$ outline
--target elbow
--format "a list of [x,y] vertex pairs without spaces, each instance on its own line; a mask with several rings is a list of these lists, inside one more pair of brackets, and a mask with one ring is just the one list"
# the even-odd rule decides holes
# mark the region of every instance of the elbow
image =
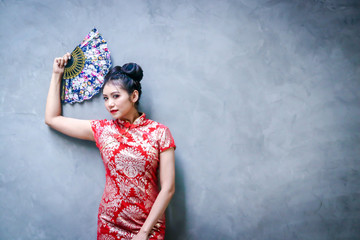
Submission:
[[174,187],[169,194],[170,194],[171,199],[175,193],[175,187]]
[[50,126],[50,121],[45,118],[45,121],[44,121],[46,125]]
[[173,187],[170,187],[165,190],[167,194],[171,199],[175,193],[175,186],[171,186]]
[[48,125],[50,128],[52,126],[52,122],[50,118],[46,117],[45,116],[45,121],[44,121],[46,125]]
[[45,124],[52,128],[54,128],[56,117],[49,117],[45,116]]

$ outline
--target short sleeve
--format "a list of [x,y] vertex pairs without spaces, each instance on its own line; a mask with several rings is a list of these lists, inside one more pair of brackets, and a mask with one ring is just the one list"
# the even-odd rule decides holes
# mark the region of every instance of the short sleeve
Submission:
[[101,148],[100,147],[99,137],[101,136],[101,134],[103,129],[104,121],[105,120],[93,120],[89,122],[91,123],[90,124],[93,132],[94,137],[97,147]]
[[160,148],[160,152],[162,152],[170,148],[174,148],[175,151],[176,147],[174,140],[170,131],[169,128],[165,127],[163,129],[162,127],[162,132],[161,137],[159,143]]

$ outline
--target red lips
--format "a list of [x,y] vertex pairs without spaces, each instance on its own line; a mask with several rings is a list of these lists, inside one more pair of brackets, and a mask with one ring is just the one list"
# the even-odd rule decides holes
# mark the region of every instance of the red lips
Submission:
[[114,113],[115,113],[119,110],[112,110],[109,112]]

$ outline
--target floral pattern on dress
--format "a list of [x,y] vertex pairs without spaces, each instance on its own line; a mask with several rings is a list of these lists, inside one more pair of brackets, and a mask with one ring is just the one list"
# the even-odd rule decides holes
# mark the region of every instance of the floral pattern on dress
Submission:
[[[146,118],[144,113],[132,123],[120,120],[99,120],[91,121],[91,126],[93,131],[96,144],[100,151],[104,163],[106,176],[106,181],[104,193],[99,207],[98,218],[98,240],[110,236],[116,239],[132,239],[139,231],[146,219],[159,192],[158,183],[158,171],[160,159],[160,153],[170,148],[176,148],[174,141],[169,129],[165,126],[152,120]],[[165,215],[163,215],[155,225],[149,236],[151,240],[155,239],[160,240],[164,239],[165,229]]]

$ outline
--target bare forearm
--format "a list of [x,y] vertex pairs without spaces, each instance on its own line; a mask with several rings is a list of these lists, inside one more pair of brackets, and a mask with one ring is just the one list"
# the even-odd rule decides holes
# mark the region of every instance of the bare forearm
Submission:
[[94,141],[94,138],[90,123],[90,121],[86,120],[81,120],[62,116],[60,95],[61,81],[65,66],[67,62],[70,57],[70,53],[66,53],[63,57],[54,59],[53,67],[53,71],[47,98],[45,113],[45,123],[49,125],[52,128],[66,135],[77,138],[81,139]]
[[57,116],[61,116],[61,110],[60,93],[60,89],[62,74],[58,73],[53,73],[52,76],[48,94],[47,98],[45,116],[45,123],[50,124],[52,119]]
[[170,190],[162,189],[164,190],[161,190],[157,197],[147,218],[140,231],[145,233],[149,235],[153,227],[164,213],[174,193],[174,189]]

